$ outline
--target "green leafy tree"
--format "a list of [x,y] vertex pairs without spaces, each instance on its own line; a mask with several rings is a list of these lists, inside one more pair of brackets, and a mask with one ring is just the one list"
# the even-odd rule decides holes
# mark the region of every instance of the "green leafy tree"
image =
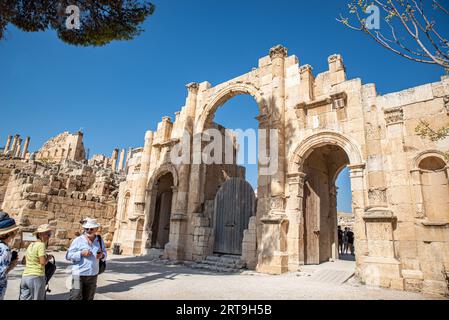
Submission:
[[[67,44],[82,46],[103,46],[115,40],[132,40],[143,31],[142,24],[155,10],[154,4],[145,0],[0,0],[0,40],[4,40],[9,23],[26,32],[34,32],[50,30],[56,31],[58,37]],[[67,20],[73,12],[67,11],[70,6],[76,6],[79,10],[79,28],[67,28]]]

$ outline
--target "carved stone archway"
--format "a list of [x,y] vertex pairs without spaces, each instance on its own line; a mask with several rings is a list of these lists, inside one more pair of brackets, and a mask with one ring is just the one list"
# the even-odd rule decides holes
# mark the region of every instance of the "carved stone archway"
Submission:
[[260,115],[267,115],[267,104],[264,98],[263,92],[255,85],[251,83],[234,82],[226,85],[223,89],[219,90],[216,94],[212,96],[203,109],[201,114],[196,122],[197,123],[195,132],[199,133],[203,132],[206,128],[208,122],[211,121],[216,111],[229,100],[238,95],[243,95],[247,94],[252,96],[256,101],[259,107]]

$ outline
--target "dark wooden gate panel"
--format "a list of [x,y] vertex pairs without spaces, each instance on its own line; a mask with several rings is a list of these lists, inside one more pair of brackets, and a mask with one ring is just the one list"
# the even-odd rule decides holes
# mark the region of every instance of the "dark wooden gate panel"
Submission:
[[250,184],[244,180],[235,178],[228,181],[221,187],[215,199],[215,239],[214,252],[219,254],[242,255],[242,244],[244,232],[248,227],[250,218],[255,214],[255,194]]

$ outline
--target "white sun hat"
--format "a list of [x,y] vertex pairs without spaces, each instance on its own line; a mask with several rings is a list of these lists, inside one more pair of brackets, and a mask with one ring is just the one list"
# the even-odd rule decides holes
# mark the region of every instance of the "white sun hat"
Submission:
[[83,222],[82,227],[85,229],[94,228],[98,228],[102,226],[97,222],[97,220],[96,219],[88,218],[86,218]]

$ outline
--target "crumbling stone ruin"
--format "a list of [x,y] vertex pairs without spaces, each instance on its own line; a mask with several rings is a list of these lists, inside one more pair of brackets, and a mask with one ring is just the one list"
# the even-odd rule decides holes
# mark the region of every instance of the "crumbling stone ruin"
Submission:
[[[310,65],[301,64],[296,56],[289,56],[285,47],[278,46],[271,49],[269,55],[260,59],[257,68],[230,81],[214,86],[207,82],[189,84],[186,103],[173,121],[165,117],[155,132],[146,132],[144,147],[134,153],[125,182],[120,185],[117,216],[117,229],[113,242],[119,244],[125,254],[147,254],[158,249],[165,258],[178,261],[202,261],[215,254],[239,254],[241,261],[260,272],[275,274],[300,270],[304,264],[317,264],[338,258],[336,196],[335,179],[344,167],[349,167],[352,190],[356,255],[356,276],[362,283],[394,289],[443,294],[448,287],[441,271],[449,268],[449,166],[444,154],[449,148],[449,138],[435,143],[416,136],[415,129],[421,120],[425,120],[437,129],[449,121],[449,77],[442,77],[441,81],[386,95],[378,95],[375,84],[365,84],[359,79],[347,79],[345,66],[341,55],[331,55],[328,60],[328,70],[315,75]],[[238,94],[252,95],[260,108],[259,128],[278,132],[278,144],[268,149],[279,165],[273,175],[259,175],[256,205],[252,205],[253,194],[239,192],[247,189],[236,171],[225,179],[212,166],[205,164],[172,164],[167,155],[182,139],[185,131],[194,136],[202,133],[212,125],[216,109]],[[245,219],[236,218],[234,210],[223,210],[227,206],[244,212]],[[228,190],[223,196],[221,190]]]
[[[0,207],[17,219],[25,231],[33,231],[39,225],[48,223],[54,227],[55,237],[50,240],[50,247],[54,249],[62,249],[67,248],[70,242],[81,229],[80,221],[84,218],[89,217],[96,218],[102,226],[102,233],[107,246],[110,247],[115,229],[115,221],[117,206],[118,186],[124,179],[124,175],[118,171],[116,167],[112,167],[113,161],[109,161],[109,166],[89,165],[86,159],[82,140],[83,134],[79,132],[74,135],[64,133],[50,140],[33,157],[28,153],[22,152],[28,156],[11,157],[12,153],[6,145],[4,154],[0,156]],[[18,237],[15,245],[20,246]]]

